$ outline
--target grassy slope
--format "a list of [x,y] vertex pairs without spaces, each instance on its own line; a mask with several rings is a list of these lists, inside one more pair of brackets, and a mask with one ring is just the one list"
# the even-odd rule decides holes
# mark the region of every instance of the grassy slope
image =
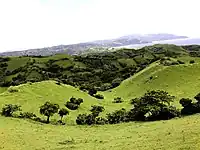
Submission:
[[[156,63],[151,64],[148,68],[146,68],[140,72],[130,78],[126,80],[118,87],[112,90],[112,92],[106,91],[108,92],[104,92],[104,95],[108,98],[116,97],[118,96],[122,97],[126,100],[128,101],[132,98],[143,95],[147,90],[159,89],[168,91],[171,94],[177,97],[177,99],[181,98],[182,97],[187,97],[192,98],[199,92],[200,92],[200,59],[196,58],[195,59],[196,63],[194,64],[189,64],[188,62],[191,58],[190,59],[187,57],[179,58],[187,63],[186,64],[174,66],[163,66]],[[148,79],[152,76],[154,76],[152,80]]]
[[[0,95],[0,105],[3,105],[9,103],[14,104],[18,104],[22,105],[23,112],[24,111],[28,111],[33,112],[39,115],[39,107],[47,101],[52,101],[50,102],[58,103],[61,107],[65,107],[64,104],[66,101],[70,99],[70,97],[74,96],[75,97],[79,97],[84,99],[84,102],[79,109],[79,110],[75,111],[71,111],[67,121],[69,124],[74,123],[75,115],[76,117],[78,113],[82,113],[87,112],[92,104],[98,104],[102,102],[100,102],[86,93],[82,92],[75,88],[67,85],[62,85],[60,86],[55,84],[55,82],[51,81],[43,81],[45,82],[35,83],[31,84],[33,85],[27,84],[21,85],[16,87],[19,91],[20,92],[13,93],[5,92]],[[56,116],[52,118],[56,118],[58,116]]]
[[12,118],[8,118],[0,117],[0,138],[1,140],[0,149],[11,150],[42,150],[56,150],[69,149],[92,150],[101,150],[105,149],[114,150],[122,150],[120,149],[128,150],[132,149],[143,150],[147,150],[152,149],[156,150],[160,149],[165,150],[175,150],[179,149],[186,150],[195,150],[199,149],[200,143],[200,119],[199,115],[193,115],[193,116],[177,119],[166,121],[161,121],[146,123],[129,123],[113,125],[98,126],[64,126],[42,125],[38,123],[32,123],[26,120],[21,120]]

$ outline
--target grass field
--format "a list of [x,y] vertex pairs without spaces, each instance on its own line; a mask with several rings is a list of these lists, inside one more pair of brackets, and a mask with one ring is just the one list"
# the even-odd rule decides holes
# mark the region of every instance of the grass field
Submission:
[[145,123],[129,123],[113,125],[95,126],[64,126],[42,125],[38,123],[33,123],[26,120],[21,120],[12,118],[8,118],[0,117],[0,149],[11,150],[60,150],[67,149],[94,150],[101,150],[105,149],[112,150],[129,150],[133,149],[138,150],[150,150],[148,149],[157,150],[198,150],[200,145],[200,115],[193,115],[193,116],[165,121],[161,121]]

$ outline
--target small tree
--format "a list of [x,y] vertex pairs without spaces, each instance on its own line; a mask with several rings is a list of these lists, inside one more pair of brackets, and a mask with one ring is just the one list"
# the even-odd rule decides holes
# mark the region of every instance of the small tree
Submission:
[[49,119],[51,115],[52,116],[56,113],[58,112],[59,106],[58,104],[53,104],[49,102],[46,102],[45,104],[40,107],[40,114],[45,115],[43,116],[47,116],[47,123],[49,123]]
[[20,105],[10,104],[6,104],[2,109],[2,115],[7,117],[11,117],[13,113],[17,111],[21,111],[21,106]]
[[104,111],[105,110],[103,106],[92,105],[94,106],[90,106],[92,107],[90,111],[91,111],[93,116],[97,117],[99,114],[100,113]]
[[69,113],[69,111],[67,109],[63,108],[59,110],[58,114],[59,114],[61,118],[61,123],[62,121],[63,116],[70,114]]

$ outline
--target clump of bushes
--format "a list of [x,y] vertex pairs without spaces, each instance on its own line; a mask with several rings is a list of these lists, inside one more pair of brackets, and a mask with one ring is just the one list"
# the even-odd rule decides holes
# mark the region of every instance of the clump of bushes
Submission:
[[124,100],[120,97],[116,97],[115,99],[114,97],[113,103],[122,103],[123,101]]
[[98,117],[100,113],[104,111],[105,110],[103,106],[100,106],[95,105],[91,106],[92,108],[90,110],[91,114],[80,114],[77,116],[76,123],[79,125],[87,125],[85,124],[89,125],[96,124],[102,124],[100,125],[107,123],[107,120],[105,118],[99,117]]
[[2,109],[1,115],[8,117],[12,117],[14,112],[21,111],[21,106],[20,105],[10,104],[6,104]]
[[20,112],[19,118],[22,118],[33,119],[37,117],[34,113],[30,112]]
[[104,96],[100,94],[95,94],[94,97],[98,99],[104,99]]
[[83,99],[81,98],[76,98],[72,97],[71,99],[70,97],[70,101],[66,102],[65,106],[69,109],[72,110],[77,110],[79,107],[82,102],[83,104]]

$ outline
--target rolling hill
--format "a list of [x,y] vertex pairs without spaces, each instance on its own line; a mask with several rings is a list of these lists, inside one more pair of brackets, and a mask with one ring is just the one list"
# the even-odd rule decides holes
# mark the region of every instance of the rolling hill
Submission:
[[[158,89],[167,91],[172,95],[176,96],[175,100],[173,104],[180,108],[179,100],[184,97],[193,99],[196,94],[200,92],[200,85],[199,81],[200,67],[199,46],[186,46],[164,45],[159,45],[149,46],[138,50],[130,49],[122,49],[118,51],[108,53],[108,52],[78,56],[71,56],[62,54],[44,57],[1,57],[2,74],[1,79],[8,81],[13,81],[9,83],[19,83],[8,87],[1,87],[0,102],[1,109],[4,104],[21,104],[23,111],[27,111],[32,112],[43,118],[39,113],[39,107],[47,101],[59,104],[63,109],[65,102],[72,97],[83,98],[84,102],[80,106],[79,110],[70,110],[70,114],[64,119],[66,126],[58,126],[50,124],[48,125],[26,119],[20,119],[0,116],[0,136],[1,140],[0,149],[10,150],[19,149],[26,150],[27,148],[31,150],[38,149],[107,149],[136,149],[140,150],[151,149],[189,149],[193,150],[199,148],[199,124],[200,120],[198,114],[180,118],[175,118],[167,121],[139,122],[123,123],[114,125],[90,126],[81,126],[75,125],[75,120],[78,114],[88,113],[92,105],[97,105],[104,106],[105,110],[100,116],[104,116],[108,113],[124,108],[128,110],[132,107],[129,100],[142,95],[148,90]],[[88,94],[88,89],[82,89],[83,85],[82,83],[95,84],[92,88],[96,88],[99,94],[103,95],[105,99],[98,99]],[[100,90],[99,87],[107,85],[120,77],[123,79],[116,87],[112,87],[108,89]],[[113,99],[117,97],[123,98],[124,102],[120,103],[112,103]],[[57,114],[50,118],[52,122],[56,122],[60,118]],[[71,82],[63,83],[63,79],[70,79],[74,85],[67,85]],[[42,78],[44,74],[48,74],[50,78]],[[65,73],[67,78],[60,75]],[[107,78],[116,75],[110,80]]]

